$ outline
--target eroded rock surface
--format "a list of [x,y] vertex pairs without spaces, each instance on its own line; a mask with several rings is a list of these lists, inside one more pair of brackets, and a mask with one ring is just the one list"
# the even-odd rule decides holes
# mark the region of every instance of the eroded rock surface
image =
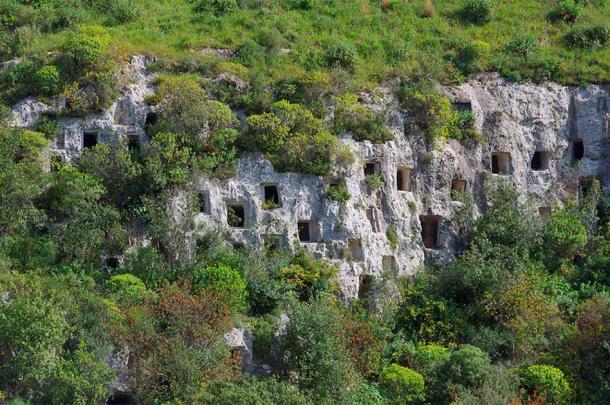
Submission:
[[[319,256],[333,260],[340,268],[340,283],[345,298],[356,298],[367,275],[371,277],[413,274],[425,261],[440,262],[451,260],[456,252],[455,213],[461,203],[451,199],[452,183],[474,196],[477,211],[485,206],[485,184],[495,177],[507,178],[543,213],[579,191],[579,182],[595,176],[600,179],[606,195],[610,192],[609,161],[610,86],[569,87],[553,84],[539,85],[510,83],[493,74],[481,76],[457,88],[444,89],[458,108],[471,108],[476,118],[476,127],[483,136],[481,143],[439,140],[434,147],[426,145],[421,134],[405,131],[405,122],[408,118],[389,89],[383,88],[361,96],[370,109],[387,113],[387,121],[395,139],[382,145],[353,141],[347,133],[341,139],[357,157],[346,178],[346,186],[352,198],[344,204],[326,198],[325,189],[334,180],[295,173],[277,173],[269,162],[259,154],[244,154],[237,160],[234,177],[226,180],[199,178],[194,186],[205,201],[205,209],[195,217],[198,227],[195,235],[217,227],[228,228],[232,243],[262,246],[266,243],[276,243],[292,248],[299,243]],[[66,160],[72,160],[83,152],[84,133],[95,132],[97,141],[114,145],[122,138],[143,143],[147,141],[144,127],[150,107],[145,104],[144,97],[154,91],[144,57],[136,56],[124,72],[130,79],[121,96],[108,110],[82,118],[62,118],[58,121],[64,129],[63,137],[55,141],[52,151]],[[33,99],[26,99],[14,106],[14,126],[33,127],[42,114],[54,108]],[[243,208],[244,227],[230,227],[227,221],[227,211],[230,206]],[[365,181],[365,166],[381,175],[385,183],[381,189],[371,190]],[[279,208],[265,209],[265,186],[275,186],[279,197]],[[396,233],[398,242],[395,246],[388,239],[388,233]],[[581,144],[583,155],[578,163],[573,161]],[[499,166],[501,170],[507,174],[492,174],[492,166]],[[537,151],[537,169],[532,170],[532,160]],[[422,220],[426,227],[422,239]]]

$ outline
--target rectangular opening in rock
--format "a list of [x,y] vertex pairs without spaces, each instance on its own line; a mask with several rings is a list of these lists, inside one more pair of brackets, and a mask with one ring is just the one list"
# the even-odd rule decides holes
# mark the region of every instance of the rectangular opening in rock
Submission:
[[[368,274],[364,274],[359,276],[358,299],[360,300],[369,301],[374,281],[374,276]],[[366,306],[366,301],[365,304]]]
[[574,139],[570,141],[571,156],[571,160],[573,163],[576,162],[580,161],[584,156],[584,142],[580,139]]
[[266,207],[272,208],[281,207],[279,193],[277,185],[273,184],[263,184],[264,196],[264,203]]
[[552,212],[551,207],[543,206],[538,208],[539,215],[543,221],[547,221],[550,220],[551,210]]
[[299,241],[302,242],[312,242],[312,233],[313,235],[312,229],[312,225],[311,221],[299,221],[297,225]]
[[438,245],[439,225],[442,217],[434,215],[430,215],[428,216],[420,216],[420,221],[422,229],[421,234],[422,240],[425,248],[432,249],[437,249]]
[[138,135],[134,134],[129,134],[127,137],[127,144],[128,148],[130,151],[137,150],[140,148],[140,143]]
[[510,174],[510,154],[507,152],[493,152],[492,155],[492,174]]
[[382,268],[384,273],[391,273],[394,277],[397,273],[397,265],[396,260],[394,256],[389,255],[387,256],[382,256]]
[[107,267],[115,269],[119,267],[120,265],[120,261],[118,257],[108,257],[106,260],[106,265]]
[[397,189],[400,191],[410,191],[411,169],[412,168],[404,167],[399,167],[397,171]]
[[367,176],[378,174],[379,170],[379,162],[370,161],[365,163],[364,168],[364,175]]
[[549,167],[550,155],[550,151],[535,151],[531,161],[531,170],[536,171],[547,170]]
[[377,209],[373,207],[370,207],[366,209],[366,215],[371,225],[371,228],[374,233],[379,232],[379,225],[378,218]]
[[152,132],[151,130],[153,126],[157,123],[158,119],[158,115],[154,112],[148,112],[145,119],[145,123],[144,130],[147,136],[152,137]]
[[197,200],[199,211],[200,213],[209,214],[210,214],[211,210],[210,199],[210,192],[209,190],[199,191]]
[[240,228],[244,227],[245,223],[245,209],[243,205],[234,204],[227,206],[227,224],[232,227]]
[[348,239],[348,245],[350,252],[352,260],[357,261],[362,261],[364,260],[364,256],[363,252],[361,239]]
[[462,193],[466,191],[466,180],[462,179],[454,179],[452,180],[451,191],[451,196],[454,200],[458,197],[460,193]]
[[97,145],[98,141],[98,135],[97,131],[84,131],[83,134],[83,147],[86,148],[91,148]]
[[462,101],[458,102],[453,102],[452,104],[455,110],[460,111],[470,111],[472,110],[472,106],[471,102],[467,101]]

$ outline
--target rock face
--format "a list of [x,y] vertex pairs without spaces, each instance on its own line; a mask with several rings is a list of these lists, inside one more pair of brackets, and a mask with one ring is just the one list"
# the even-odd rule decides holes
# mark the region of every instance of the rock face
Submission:
[[[475,115],[476,127],[483,136],[481,143],[439,140],[434,147],[426,146],[420,133],[405,132],[406,111],[402,110],[389,89],[383,88],[361,97],[370,109],[386,113],[388,124],[394,135],[394,140],[381,145],[353,141],[347,133],[341,139],[357,157],[345,181],[351,198],[345,203],[328,200],[324,189],[334,181],[309,175],[276,172],[268,161],[258,154],[245,154],[237,160],[234,177],[226,180],[200,178],[195,184],[204,208],[196,217],[199,232],[222,226],[229,230],[232,243],[262,246],[266,243],[294,248],[299,245],[335,262],[340,268],[340,285],[346,299],[366,294],[375,278],[412,274],[425,262],[443,262],[454,257],[457,242],[454,217],[460,203],[451,199],[452,186],[474,196],[476,212],[485,206],[484,184],[496,177],[506,178],[545,215],[555,206],[580,190],[579,184],[598,176],[607,195],[610,191],[610,86],[568,87],[556,85],[513,84],[489,73],[456,88],[443,89],[458,108],[470,108]],[[150,109],[144,102],[145,95],[153,91],[145,57],[133,57],[125,72],[133,79],[116,102],[106,111],[83,118],[61,118],[59,122],[64,129],[64,137],[55,141],[52,150],[67,161],[81,155],[87,137],[95,136],[96,141],[116,145],[121,138],[140,143],[148,141],[143,129]],[[32,127],[43,113],[52,108],[33,99],[26,99],[14,106],[14,126]],[[377,172],[385,182],[381,188],[372,190],[365,180],[365,172]],[[277,199],[278,207],[270,209],[265,199]],[[228,220],[229,208],[233,213],[233,221]]]

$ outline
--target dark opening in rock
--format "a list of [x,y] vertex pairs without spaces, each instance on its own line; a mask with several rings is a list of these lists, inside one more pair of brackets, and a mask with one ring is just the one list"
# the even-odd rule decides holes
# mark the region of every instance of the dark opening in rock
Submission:
[[492,174],[510,174],[510,154],[507,152],[496,152],[492,154]]
[[364,258],[361,239],[348,239],[348,245],[350,252],[352,260],[357,261],[362,261],[365,259]]
[[406,167],[400,167],[397,171],[397,189],[400,191],[410,191],[411,170],[410,168]]
[[311,222],[309,221],[299,221],[297,225],[298,229],[298,233],[299,241],[302,242],[311,242],[312,240],[312,235]]
[[115,269],[119,267],[120,265],[120,261],[118,257],[108,257],[106,260],[106,265],[107,267]]
[[543,221],[547,222],[550,218],[551,213],[552,211],[550,207],[546,207],[544,206],[538,208],[539,215]]
[[265,205],[272,207],[280,207],[280,200],[279,193],[277,185],[270,184],[268,185],[264,185],[264,201]]
[[130,134],[127,138],[127,144],[128,148],[130,151],[137,150],[140,148],[140,143],[139,138],[138,136],[134,134]]
[[472,109],[472,107],[471,102],[466,101],[462,101],[460,102],[453,102],[452,104],[455,110],[456,109],[458,111],[471,111]]
[[199,212],[202,213],[206,214],[210,214],[211,210],[210,201],[210,194],[209,190],[203,190],[205,191],[200,191],[198,194],[198,204]]
[[154,112],[150,112],[146,114],[145,123],[145,132],[149,137],[151,136],[150,131],[153,126],[157,123],[158,119],[158,115]]
[[550,151],[535,151],[531,161],[531,170],[536,171],[547,170],[549,167],[550,155]]
[[584,158],[584,143],[582,140],[578,139],[573,139],[575,140],[571,140],[571,161],[573,162],[577,162]]
[[232,227],[242,228],[245,224],[245,210],[243,205],[229,205],[227,208],[227,224]]
[[97,145],[98,141],[98,135],[96,131],[84,131],[83,134],[83,147],[86,148],[91,148]]
[[376,162],[366,162],[364,166],[364,175],[367,176],[373,175],[378,173],[378,163]]
[[451,191],[451,195],[452,199],[456,199],[460,193],[462,193],[466,191],[466,180],[460,179],[454,179],[453,181],[452,179]]
[[429,216],[420,216],[420,221],[422,229],[421,234],[423,243],[425,248],[432,249],[437,249],[438,247],[439,223],[440,225],[441,216],[431,215]]
[[106,402],[107,405],[139,405],[140,403],[139,399],[133,393],[127,392],[115,391],[108,399]]
[[365,307],[368,303],[366,301],[369,301],[373,284],[374,278],[372,275],[364,274],[359,276],[359,280],[358,299],[365,301],[365,305]]
[[593,186],[594,181],[596,180],[601,184],[603,180],[601,176],[582,176],[579,180],[579,197],[585,197],[590,193]]
[[397,275],[397,266],[396,261],[394,256],[383,256],[382,259],[382,268],[385,274],[386,273],[390,272],[393,276]]

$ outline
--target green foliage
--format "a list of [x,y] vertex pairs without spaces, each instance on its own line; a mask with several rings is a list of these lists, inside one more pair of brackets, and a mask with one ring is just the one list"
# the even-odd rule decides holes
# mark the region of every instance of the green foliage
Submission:
[[351,155],[347,157],[342,156],[341,146],[336,138],[323,128],[321,121],[313,116],[311,112],[300,105],[291,103],[287,101],[281,101],[273,104],[270,113],[249,116],[246,122],[246,131],[242,143],[245,148],[262,150],[278,171],[291,171],[321,175],[328,174],[333,167],[333,163],[339,159],[351,159]]
[[34,79],[35,85],[39,93],[45,95],[52,95],[57,94],[60,90],[60,73],[56,66],[49,65],[41,68],[36,71],[34,75]]
[[581,221],[573,207],[566,207],[568,208],[554,210],[551,214],[550,221],[546,228],[546,233],[545,237],[549,253],[556,257],[570,259],[581,249],[587,244],[588,238],[588,234],[587,229]]
[[548,18],[552,21],[556,22],[561,21],[565,22],[569,24],[573,24],[579,19],[582,14],[584,10],[584,6],[581,1],[567,0],[560,0],[550,12],[549,11]]
[[488,355],[479,348],[469,345],[465,345],[452,353],[446,365],[444,372],[452,385],[468,387],[481,387],[491,372],[491,362]]
[[71,72],[78,71],[82,69],[92,69],[99,64],[108,51],[109,39],[107,32],[100,26],[90,25],[92,26],[83,26],[71,33],[64,42],[61,47],[63,67]]
[[394,399],[395,403],[401,404],[405,404],[417,402],[423,400],[425,391],[425,383],[422,375],[408,368],[396,364],[392,364],[384,369],[381,374],[380,379],[381,384],[390,392],[390,396]]
[[330,200],[342,202],[347,202],[351,197],[348,191],[346,186],[343,184],[332,184],[327,187],[326,191],[326,195]]
[[340,312],[333,302],[325,298],[320,298],[308,303],[292,303],[288,313],[289,320],[286,326],[286,332],[282,339],[282,345],[284,349],[283,360],[288,372],[299,377],[295,381],[299,388],[308,393],[315,402],[336,400],[340,400],[346,388],[357,383],[357,376],[350,360],[348,351],[343,345],[341,338],[343,332],[340,320]]
[[207,12],[219,16],[232,11],[238,7],[237,0],[189,0],[196,5],[195,6],[196,11],[201,12]]
[[63,129],[56,120],[48,117],[44,116],[36,122],[36,131],[45,134],[48,139],[52,139],[58,136],[62,133]]
[[330,262],[323,259],[316,259],[310,252],[303,248],[299,248],[296,252],[293,259],[290,264],[282,269],[281,272],[286,281],[294,288],[301,300],[308,300],[320,296],[323,292],[332,291],[334,278],[338,274],[338,269]]
[[358,57],[358,54],[356,50],[351,44],[344,42],[338,42],[327,45],[324,51],[324,61],[327,67],[338,67],[353,71],[355,69]]
[[578,26],[571,29],[566,36],[566,41],[571,47],[578,48],[604,48],[610,41],[610,25],[606,24],[607,25],[582,26]]
[[498,56],[495,62],[495,66],[501,74],[515,81],[522,81],[528,78],[536,82],[542,82],[557,79],[559,72],[559,67],[556,59],[547,53],[540,47],[538,38],[530,34],[525,34],[514,38],[506,44],[504,52]]
[[102,2],[106,5],[104,10],[108,17],[108,25],[118,25],[136,21],[142,13],[140,5],[135,0],[114,0],[107,2]]
[[491,17],[492,7],[492,0],[465,0],[461,11],[463,18],[467,21],[477,24],[483,24],[489,21]]
[[376,114],[371,111],[365,106],[358,103],[358,98],[354,93],[335,97],[335,105],[333,125],[333,131],[337,134],[341,134],[345,132],[350,132],[356,141],[369,140],[374,143],[383,143],[393,139],[393,136],[385,124],[385,117],[381,114]]
[[224,297],[226,304],[230,310],[236,313],[241,313],[246,312],[248,296],[246,288],[246,282],[243,275],[237,270],[225,265],[220,265],[213,267],[198,268],[193,271],[194,287],[208,290],[219,296]]
[[286,404],[303,405],[312,404],[309,400],[293,386],[286,382],[273,378],[257,379],[253,378],[251,379],[245,379],[239,382],[224,382],[220,381],[215,383],[210,386],[204,398],[206,403],[211,404],[218,405],[231,403],[237,405],[263,404],[278,405]]
[[571,396],[571,390],[567,380],[565,378],[563,372],[555,367],[547,365],[531,365],[522,372],[523,385],[527,388],[530,394],[549,402],[558,404],[569,403]]
[[121,299],[133,300],[138,301],[147,290],[145,284],[137,277],[131,274],[119,274],[111,277],[108,282],[108,286],[112,294],[115,295]]
[[365,176],[365,181],[368,186],[371,190],[376,190],[382,188],[385,183],[383,178],[380,174],[376,173],[374,173]]
[[388,227],[388,228],[386,232],[386,236],[390,245],[391,249],[396,249],[400,241],[397,233],[395,228],[392,226]]

